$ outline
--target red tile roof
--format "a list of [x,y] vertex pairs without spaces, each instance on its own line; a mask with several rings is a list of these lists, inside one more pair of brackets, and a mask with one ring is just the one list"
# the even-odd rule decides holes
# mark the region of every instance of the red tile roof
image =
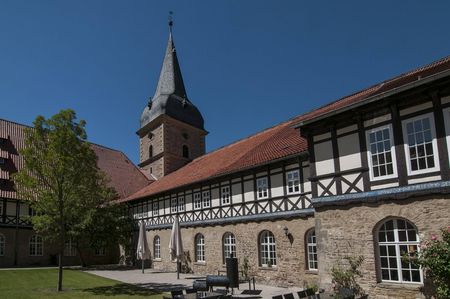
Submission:
[[297,123],[317,117],[362,101],[376,95],[380,95],[386,92],[410,83],[450,69],[450,56],[433,63],[403,74],[375,85],[331,103],[256,134],[214,151],[196,159],[185,166],[142,189],[122,201],[128,201],[158,194],[176,188],[207,180],[213,177],[217,177],[266,163],[281,158],[301,153],[307,151],[307,143],[293,127]]
[[185,166],[172,173],[158,180],[127,198],[123,201],[127,201],[144,197],[209,179],[242,170],[271,161],[301,153],[307,150],[307,144],[305,139],[300,136],[297,130],[291,126],[298,120],[296,118],[273,127],[197,158]]
[[[98,167],[106,173],[110,179],[110,186],[114,187],[120,198],[124,198],[148,185],[150,182],[141,172],[122,152],[91,143],[92,148],[97,155],[98,159]],[[0,178],[6,179],[10,180],[10,173],[22,168],[24,162],[22,156],[18,152],[25,147],[25,137],[24,130],[27,126],[6,120],[0,119],[0,138],[9,139],[6,143],[0,145],[0,157],[7,158],[9,162],[0,168]],[[4,190],[8,188],[0,188],[0,197],[6,198],[17,199],[15,190]]]
[[315,118],[326,115],[327,113],[334,112],[341,109],[363,101],[371,97],[383,95],[381,94],[392,91],[398,88],[411,83],[417,82],[433,75],[450,70],[450,56],[448,56],[439,60],[411,71],[405,73],[372,86],[323,106],[303,115],[298,121],[309,121]]

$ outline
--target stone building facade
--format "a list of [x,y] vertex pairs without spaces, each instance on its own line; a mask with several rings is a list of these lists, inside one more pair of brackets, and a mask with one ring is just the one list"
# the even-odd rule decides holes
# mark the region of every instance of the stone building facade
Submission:
[[422,270],[402,258],[403,254],[414,254],[419,248],[420,243],[450,224],[450,166],[449,162],[450,134],[450,58],[446,58],[383,82],[207,154],[201,154],[181,168],[175,161],[177,171],[164,174],[148,186],[124,199],[136,220],[146,223],[149,246],[152,252],[152,268],[163,270],[175,270],[176,264],[169,256],[168,245],[171,226],[175,216],[180,219],[185,255],[184,270],[199,274],[214,274],[224,269],[225,257],[237,257],[241,268],[245,262],[249,267],[249,275],[254,276],[258,282],[282,286],[303,286],[315,284],[329,291],[332,287],[331,268],[349,257],[363,256],[361,286],[372,298],[422,298],[421,288],[428,283]]

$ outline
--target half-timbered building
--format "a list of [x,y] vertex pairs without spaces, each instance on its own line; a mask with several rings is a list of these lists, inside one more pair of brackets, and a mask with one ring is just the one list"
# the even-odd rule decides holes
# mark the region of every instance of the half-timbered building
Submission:
[[[26,199],[18,198],[11,176],[23,167],[24,161],[19,152],[25,147],[25,130],[27,126],[6,120],[0,119],[0,267],[57,265],[57,248],[52,244],[45,242],[43,238],[34,231],[29,217],[34,215],[34,211],[29,206]],[[90,144],[98,158],[97,164],[99,168],[106,173],[110,180],[110,186],[114,188],[120,197],[124,198],[147,185],[149,181],[141,172],[122,152],[98,145]],[[101,264],[117,262],[119,253],[117,248],[97,248],[83,253],[84,260],[88,263]],[[70,239],[66,241],[64,252],[64,264],[69,265],[80,265],[80,259],[74,243]]]
[[[212,274],[224,269],[225,257],[236,257],[249,267],[249,274],[261,282],[279,285],[296,285],[317,284],[326,289],[331,287],[331,267],[346,256],[364,256],[361,283],[365,291],[374,296],[411,298],[418,296],[425,280],[421,269],[402,259],[402,255],[418,251],[420,242],[450,224],[449,178],[450,114],[450,58],[445,58],[434,63],[385,81],[204,155],[189,160],[185,166],[178,164],[149,185],[125,199],[135,219],[145,222],[152,255],[152,268],[163,270],[175,270],[176,263],[170,259],[168,247],[171,225],[175,216],[180,218],[185,252],[183,269],[200,274]],[[187,139],[192,126],[184,115],[182,96],[174,114],[168,115],[159,110],[156,117],[144,126],[159,127],[162,119],[177,120],[185,129],[160,133],[162,137],[152,147],[175,150],[175,155],[184,156],[181,143],[174,147],[172,141]],[[167,73],[168,65],[178,71],[169,76],[160,76],[159,86],[173,86],[182,81],[178,61],[167,53],[176,54],[171,36],[161,71]],[[144,152],[142,138],[147,138],[141,127],[138,132],[141,139],[141,156]],[[177,90],[186,90],[182,87],[169,90],[170,94],[177,95]],[[194,125],[196,132],[203,133],[203,121],[201,127]],[[152,102],[143,113],[153,110]]]

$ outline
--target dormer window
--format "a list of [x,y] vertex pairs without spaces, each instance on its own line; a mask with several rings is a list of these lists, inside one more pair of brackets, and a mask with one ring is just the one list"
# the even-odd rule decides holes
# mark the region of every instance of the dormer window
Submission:
[[184,158],[189,158],[189,149],[187,145],[183,145],[182,151],[184,152],[182,153]]

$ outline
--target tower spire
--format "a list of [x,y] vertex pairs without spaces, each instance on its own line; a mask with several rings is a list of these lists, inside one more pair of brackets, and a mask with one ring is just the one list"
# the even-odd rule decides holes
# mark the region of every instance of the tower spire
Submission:
[[165,53],[156,89],[153,97],[144,110],[141,116],[141,128],[145,127],[146,125],[158,116],[164,114],[200,129],[204,131],[204,123],[203,118],[197,108],[190,101],[187,95],[177,55],[172,32],[173,24],[172,14],[170,11],[168,20],[169,34]]

